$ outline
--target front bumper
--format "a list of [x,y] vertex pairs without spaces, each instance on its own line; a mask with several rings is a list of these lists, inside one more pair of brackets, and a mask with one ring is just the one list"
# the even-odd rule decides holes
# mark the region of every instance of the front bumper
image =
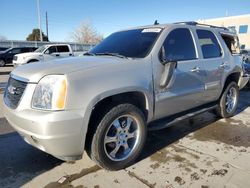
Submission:
[[12,60],[12,64],[15,66],[13,67],[16,67],[27,63],[25,61],[21,61],[17,59],[18,60]]
[[24,139],[28,143],[39,149],[52,155],[60,159],[68,161],[80,159],[84,151],[85,133],[83,133],[83,118],[80,111],[69,111],[47,112],[30,109],[22,110],[14,110],[10,108],[4,104],[4,114],[6,118],[11,125]]

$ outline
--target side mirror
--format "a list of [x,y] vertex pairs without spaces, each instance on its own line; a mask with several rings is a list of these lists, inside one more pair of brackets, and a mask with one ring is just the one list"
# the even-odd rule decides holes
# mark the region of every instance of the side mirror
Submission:
[[171,81],[174,74],[174,72],[177,67],[177,62],[175,61],[171,61],[173,62],[168,62],[164,65],[164,69],[161,76],[160,85],[161,88],[169,88],[170,84],[171,86]]
[[164,65],[168,62],[165,55],[165,50],[164,46],[162,46],[160,52],[159,56],[160,62]]
[[162,45],[160,52],[159,57],[161,64],[165,65],[169,63],[170,65],[171,63],[171,67],[177,68],[177,60],[171,60],[166,58],[165,51],[165,49]]

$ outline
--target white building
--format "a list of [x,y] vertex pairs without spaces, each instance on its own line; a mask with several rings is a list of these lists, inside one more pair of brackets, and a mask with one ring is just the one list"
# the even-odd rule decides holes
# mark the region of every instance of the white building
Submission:
[[199,23],[207,24],[212,25],[218,26],[227,27],[236,31],[238,35],[241,46],[241,49],[250,49],[250,14],[244,14],[246,15],[231,16],[218,18],[210,19],[198,20]]

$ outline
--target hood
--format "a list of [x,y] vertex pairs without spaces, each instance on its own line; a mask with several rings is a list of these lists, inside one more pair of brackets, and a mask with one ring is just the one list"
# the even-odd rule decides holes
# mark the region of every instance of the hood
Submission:
[[107,56],[103,57],[85,56],[83,57],[72,57],[61,59],[59,59],[47,62],[38,62],[27,64],[20,66],[13,70],[11,74],[15,76],[23,78],[29,82],[36,83],[43,77],[47,75],[58,74],[66,74],[71,72],[85,70],[90,69],[96,67],[101,67],[110,64],[115,64],[124,62],[129,60],[115,57],[111,57]]
[[43,53],[33,52],[26,52],[28,53],[23,53],[17,54],[15,55],[21,58],[23,57],[34,56],[38,56],[42,54]]

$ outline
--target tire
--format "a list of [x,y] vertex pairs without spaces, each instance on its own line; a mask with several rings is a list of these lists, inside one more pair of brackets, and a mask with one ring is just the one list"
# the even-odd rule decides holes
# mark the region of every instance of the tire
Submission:
[[5,61],[1,59],[0,62],[0,67],[4,67],[6,63]]
[[131,104],[120,104],[110,109],[107,113],[103,115],[100,121],[96,123],[95,129],[93,132],[93,136],[91,140],[90,151],[86,152],[90,155],[90,158],[96,162],[99,166],[108,170],[119,170],[124,168],[134,163],[134,162],[140,154],[142,150],[145,143],[147,133],[147,129],[144,116],[140,109],[135,106]]
[[249,80],[246,85],[249,89],[250,87],[250,80]]
[[236,82],[230,82],[225,89],[222,94],[219,102],[219,106],[217,107],[215,111],[218,116],[222,118],[228,118],[232,117],[235,113],[237,109],[239,98],[239,88]]

